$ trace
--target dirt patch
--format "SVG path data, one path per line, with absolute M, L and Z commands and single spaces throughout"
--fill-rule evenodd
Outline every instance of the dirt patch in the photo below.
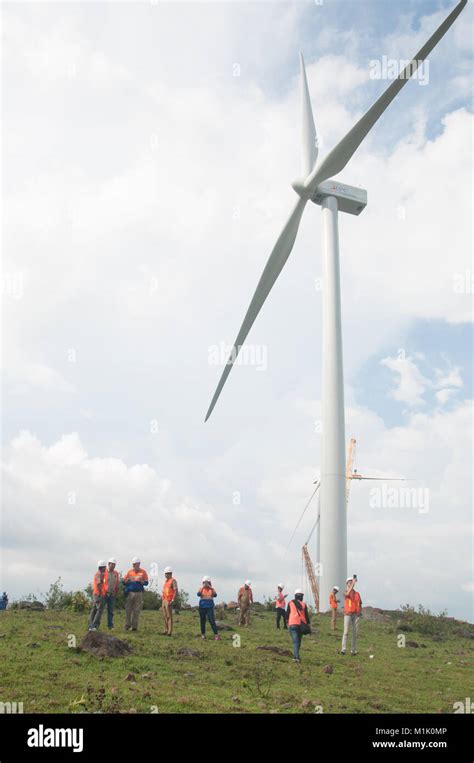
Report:
M 130 655 L 133 651 L 132 647 L 127 643 L 111 635 L 105 634 L 98 631 L 89 631 L 83 639 L 79 647 L 80 651 L 84 651 L 99 657 L 120 657 Z
M 223 622 L 218 620 L 217 622 L 216 620 L 216 626 L 218 631 L 234 631 L 235 629 Z
M 288 657 L 292 657 L 292 652 L 289 650 L 274 646 L 265 645 L 256 647 L 257 651 L 258 650 L 268 651 L 276 654 L 280 656 Z

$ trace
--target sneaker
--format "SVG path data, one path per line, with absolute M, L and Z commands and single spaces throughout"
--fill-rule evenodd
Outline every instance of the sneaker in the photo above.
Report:
M 220 635 L 215 635 L 214 640 L 216 641 L 220 641 L 221 639 Z
M 293 658 L 293 662 L 297 663 L 301 663 L 301 660 L 296 658 Z
M 353 652 L 355 651 L 351 651 L 351 655 L 354 656 L 355 656 L 359 653 L 357 651 Z
M 345 655 L 346 653 L 346 651 L 345 650 L 341 650 L 340 653 L 341 655 Z
M 203 633 L 201 636 L 202 641 L 203 640 L 207 639 L 206 638 L 206 637 Z

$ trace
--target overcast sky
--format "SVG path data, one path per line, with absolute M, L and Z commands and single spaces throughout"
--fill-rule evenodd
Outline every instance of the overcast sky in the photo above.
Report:
M 13 598 L 44 590 L 60 575 L 67 588 L 85 588 L 100 557 L 116 556 L 123 571 L 137 553 L 146 567 L 171 565 L 180 585 L 194 596 L 203 574 L 211 575 L 221 599 L 234 598 L 243 579 L 251 578 L 257 600 L 272 594 L 280 580 L 291 590 L 302 582 L 301 547 L 315 519 L 316 504 L 310 506 L 288 551 L 287 545 L 319 470 L 321 435 L 321 217 L 319 207 L 308 206 L 293 254 L 249 336 L 246 362 L 234 368 L 210 421 L 203 423 L 228 345 L 233 342 L 258 278 L 295 198 L 290 182 L 301 173 L 299 51 L 304 53 L 322 156 L 336 143 L 390 82 L 373 76 L 375 60 L 384 65 L 413 56 L 455 3 L 439 0 L 214 3 L 3 3 L 3 477 L 1 587 Z M 412 477 L 419 505 L 403 508 L 401 483 L 352 483 L 348 514 L 349 573 L 358 572 L 363 603 L 392 609 L 407 602 L 472 620 L 472 304 L 470 46 L 474 13 L 471 3 L 432 54 L 422 76 L 408 84 L 340 176 L 345 182 L 367 188 L 369 203 L 361 217 L 340 216 L 347 439 L 357 437 L 356 467 L 363 475 Z M 398 486 L 393 501 L 385 490 Z

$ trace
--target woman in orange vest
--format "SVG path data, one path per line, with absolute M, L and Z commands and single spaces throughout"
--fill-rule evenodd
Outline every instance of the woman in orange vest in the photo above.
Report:
M 177 581 L 173 577 L 172 572 L 172 568 L 168 566 L 164 569 L 165 579 L 162 590 L 162 607 L 165 629 L 161 634 L 172 637 L 173 621 L 173 612 L 172 605 L 177 595 L 178 591 Z
M 347 640 L 349 632 L 349 627 L 352 626 L 352 632 L 351 655 L 357 655 L 357 639 L 358 627 L 361 616 L 362 601 L 359 593 L 354 589 L 357 582 L 357 576 L 354 574 L 352 578 L 347 578 L 346 585 L 346 589 L 344 595 L 344 629 L 341 650 L 341 654 L 346 655 Z
M 212 586 L 210 578 L 207 576 L 202 579 L 202 585 L 197 594 L 200 600 L 199 603 L 199 609 L 201 632 L 201 637 L 204 641 L 206 637 L 206 620 L 208 621 L 214 633 L 215 640 L 221 640 L 220 636 L 219 636 L 214 614 L 214 598 L 218 597 L 215 590 Z
M 284 584 L 278 584 L 277 589 L 278 587 L 277 593 L 275 597 L 276 615 L 276 625 L 277 629 L 280 629 L 280 621 L 283 617 L 283 625 L 284 629 L 287 629 L 286 612 L 286 596 L 283 592 Z
M 294 599 L 289 602 L 287 609 L 287 620 L 291 637 L 293 642 L 293 652 L 294 656 L 293 661 L 300 663 L 300 648 L 303 635 L 311 633 L 309 611 L 307 606 L 303 601 L 304 592 L 300 589 L 296 589 Z

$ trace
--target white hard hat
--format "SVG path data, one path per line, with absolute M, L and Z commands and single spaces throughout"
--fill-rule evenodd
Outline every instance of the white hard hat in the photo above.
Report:
M 204 576 L 202 579 L 202 583 L 209 582 L 211 582 L 211 580 L 210 576 Z
M 251 582 L 250 580 L 246 580 L 245 582 L 245 586 L 246 585 L 250 587 L 251 586 Z
M 98 568 L 102 567 L 106 567 L 106 562 L 103 560 L 99 560 L 97 564 Z
M 294 593 L 296 594 L 294 595 L 300 594 L 304 594 L 303 590 L 298 588 L 299 589 L 296 589 Z
M 333 589 L 333 590 L 338 591 L 339 591 L 339 587 L 338 586 L 334 586 Z
M 351 582 L 352 582 L 353 578 L 352 577 L 348 577 L 346 580 L 346 583 Z
M 111 563 L 116 564 L 117 562 L 116 558 L 113 557 L 108 560 L 108 563 Z
M 139 563 L 141 562 L 141 559 L 139 557 L 135 556 L 132 560 L 132 564 Z
M 283 589 L 284 589 L 284 585 L 282 583 L 278 583 L 277 586 L 278 588 Z
M 165 567 L 164 571 L 165 575 L 167 573 L 172 573 L 172 568 L 170 566 L 166 566 L 168 567 Z

